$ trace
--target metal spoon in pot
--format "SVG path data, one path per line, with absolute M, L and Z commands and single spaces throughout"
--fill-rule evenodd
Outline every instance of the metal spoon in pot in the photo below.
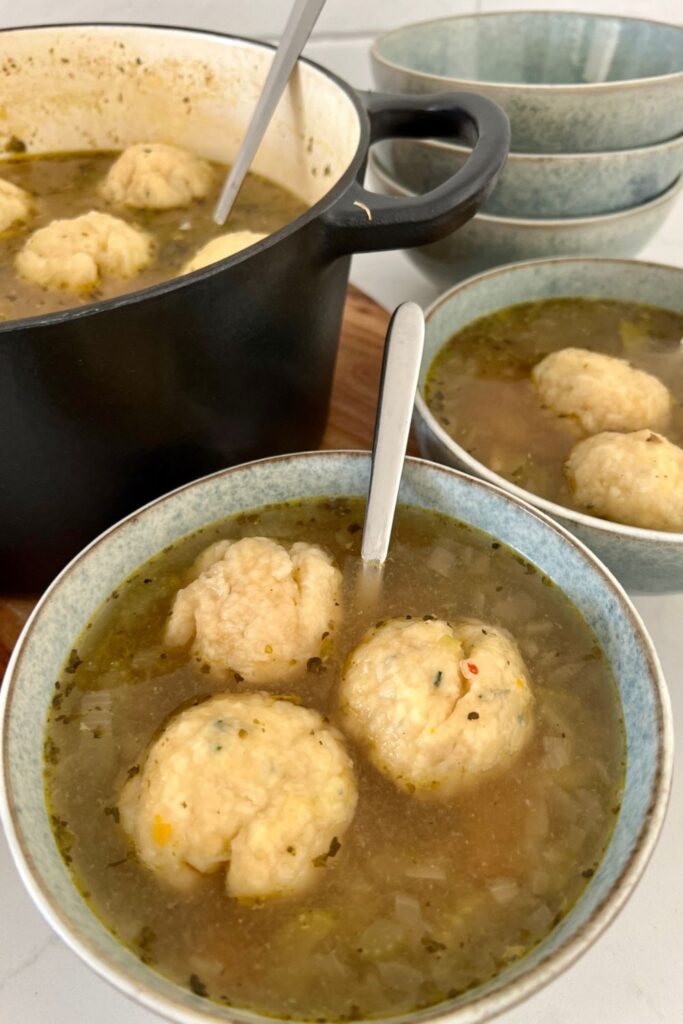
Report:
M 324 5 L 325 0 L 296 0 L 293 7 L 241 146 L 224 185 L 213 214 L 214 223 L 223 226 L 229 215 L 258 148 L 296 63 Z
M 422 309 L 412 301 L 397 307 L 388 326 L 381 376 L 372 457 L 371 473 L 361 547 L 361 566 L 358 584 L 358 599 L 367 610 L 379 599 L 384 564 L 387 558 L 406 451 L 424 343 L 425 323 Z

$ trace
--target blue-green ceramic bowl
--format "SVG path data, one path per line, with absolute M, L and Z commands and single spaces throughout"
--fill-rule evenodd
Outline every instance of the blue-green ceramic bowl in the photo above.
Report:
M 504 170 L 492 194 L 482 208 L 482 212 L 500 216 L 528 218 L 583 217 L 624 210 L 648 201 L 666 191 L 683 172 L 683 134 L 675 139 L 635 149 L 590 153 L 510 153 Z M 439 185 L 463 166 L 472 152 L 469 148 L 434 140 L 397 139 L 378 144 L 377 151 L 380 161 L 399 184 L 416 193 L 424 193 Z
M 683 175 L 666 192 L 645 204 L 615 213 L 586 217 L 549 219 L 537 218 L 503 217 L 489 213 L 479 213 L 454 233 L 426 246 L 406 250 L 406 255 L 424 274 L 442 288 L 496 266 L 541 257 L 585 255 L 627 257 L 636 255 L 647 243 L 663 223 L 683 188 Z M 371 153 L 369 164 L 371 172 L 384 194 L 407 197 L 415 194 L 399 184 L 380 162 L 376 154 Z
M 569 509 L 537 496 L 510 482 L 477 460 L 451 438 L 430 411 L 424 397 L 425 380 L 432 362 L 441 348 L 454 333 L 478 318 L 521 302 L 566 296 L 595 297 L 629 301 L 667 308 L 683 314 L 683 270 L 668 266 L 612 259 L 577 258 L 541 260 L 502 267 L 468 280 L 445 293 L 428 309 L 425 348 L 415 412 L 416 429 L 421 452 L 427 457 L 464 470 L 493 483 L 550 515 L 588 545 L 630 591 L 642 593 L 663 593 L 683 590 L 683 533 L 650 530 L 613 523 Z
M 2 813 L 14 860 L 36 905 L 59 935 L 97 972 L 136 1001 L 182 1024 L 206 1024 L 207 1020 L 259 1024 L 273 1024 L 253 1013 L 216 1006 L 157 974 L 116 941 L 92 913 L 76 889 L 56 847 L 43 797 L 43 728 L 55 681 L 76 638 L 119 582 L 168 544 L 218 519 L 268 503 L 309 496 L 365 495 L 371 467 L 367 453 L 330 452 L 285 456 L 227 470 L 187 486 L 147 506 L 102 535 L 69 565 L 46 593 L 23 632 L 8 669 L 1 695 L 3 780 Z M 404 502 L 457 517 L 511 546 L 557 582 L 594 631 L 616 678 L 623 708 L 627 747 L 625 788 L 614 832 L 603 860 L 577 904 L 538 947 L 487 984 L 445 1004 L 394 1020 L 477 1024 L 515 1004 L 560 973 L 593 942 L 626 901 L 647 863 L 664 818 L 672 771 L 672 726 L 668 695 L 654 649 L 638 615 L 619 585 L 582 544 L 556 524 L 492 486 L 436 465 L 411 459 L 406 465 L 399 499 Z
M 390 92 L 423 93 L 468 89 L 490 97 L 504 108 L 510 119 L 514 152 L 578 152 L 629 149 L 673 138 L 683 133 L 683 27 L 629 18 L 547 10 L 472 14 L 407 25 L 380 37 L 371 50 L 373 73 L 379 88 Z

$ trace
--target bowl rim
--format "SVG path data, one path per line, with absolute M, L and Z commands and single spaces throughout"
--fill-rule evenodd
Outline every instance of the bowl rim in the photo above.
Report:
M 595 161 L 620 157 L 632 157 L 640 155 L 650 156 L 668 150 L 683 149 L 683 133 L 664 141 L 642 146 L 621 149 L 573 152 L 524 152 L 511 150 L 508 154 L 506 164 L 520 162 L 582 162 L 589 163 Z M 439 139 L 384 139 L 380 145 L 384 146 L 389 142 L 406 142 L 416 143 L 425 148 L 467 154 L 472 153 L 472 147 Z
M 581 554 L 588 570 L 598 575 L 610 587 L 641 648 L 649 669 L 649 685 L 653 690 L 658 737 L 657 758 L 648 807 L 624 868 L 584 923 L 556 949 L 527 972 L 495 992 L 480 996 L 460 1007 L 449 1009 L 447 1003 L 438 1004 L 419 1014 L 386 1019 L 388 1024 L 397 1021 L 441 1022 L 445 1024 L 480 1024 L 514 1007 L 559 976 L 586 952 L 623 909 L 642 875 L 659 838 L 667 810 L 673 776 L 673 718 L 668 689 L 654 644 L 640 615 L 620 583 L 585 544 L 556 521 L 501 488 L 447 466 L 408 455 L 407 461 L 432 473 L 455 477 L 465 486 L 492 492 L 533 517 Z M 136 1002 L 181 1024 L 210 1024 L 211 1006 L 207 1012 L 180 1007 L 175 1001 L 132 979 L 122 968 L 108 963 L 104 957 L 91 951 L 34 866 L 26 838 L 16 816 L 9 782 L 8 725 L 17 679 L 17 670 L 25 654 L 26 644 L 45 607 L 77 565 L 129 523 L 188 489 L 196 488 L 210 480 L 231 475 L 261 465 L 296 461 L 304 465 L 311 458 L 370 460 L 369 451 L 343 450 L 313 451 L 274 456 L 231 467 L 192 481 L 154 500 L 115 523 L 87 545 L 61 571 L 41 597 L 25 625 L 11 655 L 0 694 L 0 819 L 3 823 L 13 861 L 35 906 L 55 932 L 97 975 Z M 236 1020 L 266 1022 L 267 1017 L 240 1010 Z
M 415 406 L 430 432 L 457 458 L 473 473 L 549 516 L 613 536 L 683 548 L 683 532 L 648 529 L 617 523 L 574 510 L 537 495 L 515 484 L 477 460 L 451 437 L 439 423 L 429 407 L 423 392 L 423 384 L 418 384 Z M 468 288 L 475 287 L 485 280 L 491 280 L 515 270 L 529 266 L 571 264 L 576 263 L 624 266 L 636 265 L 676 272 L 683 278 L 683 269 L 673 265 L 621 258 L 580 256 L 556 256 L 505 264 L 480 273 L 454 285 L 434 300 L 424 312 L 427 325 L 436 312 Z M 439 352 L 448 340 L 439 345 Z M 430 367 L 436 357 L 436 353 L 430 363 Z
M 543 230 L 550 228 L 567 230 L 612 223 L 620 219 L 628 219 L 651 211 L 672 201 L 683 188 L 683 170 L 673 183 L 656 196 L 642 203 L 607 213 L 561 218 L 522 218 L 497 215 L 486 212 L 477 211 L 473 220 L 510 227 Z M 381 183 L 395 190 L 401 196 L 414 197 L 418 194 L 398 181 L 382 162 L 380 157 L 374 149 L 369 152 L 368 167 Z M 426 313 L 433 307 L 433 302 Z M 439 298 L 445 298 L 445 293 Z
M 554 10 L 550 8 L 536 9 L 523 8 L 510 10 L 473 12 L 428 19 L 407 23 L 379 36 L 370 48 L 371 61 L 397 71 L 402 71 L 421 81 L 443 85 L 449 82 L 452 88 L 462 86 L 517 91 L 529 91 L 537 94 L 542 91 L 586 94 L 590 89 L 606 92 L 639 87 L 683 79 L 683 67 L 678 71 L 632 79 L 621 79 L 614 81 L 575 83 L 535 83 L 501 82 L 484 79 L 474 79 L 423 72 L 392 61 L 381 53 L 381 48 L 386 41 L 403 33 L 408 33 L 413 29 L 467 19 L 506 17 L 526 15 L 551 16 L 562 15 L 585 18 L 594 21 L 639 22 L 683 33 L 683 26 L 674 23 L 630 16 L 614 15 L 574 10 Z

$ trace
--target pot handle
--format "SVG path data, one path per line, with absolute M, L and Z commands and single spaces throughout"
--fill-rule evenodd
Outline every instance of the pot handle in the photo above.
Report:
M 322 217 L 330 247 L 336 255 L 418 246 L 435 241 L 452 232 L 473 216 L 491 192 L 506 160 L 510 144 L 510 128 L 507 116 L 496 103 L 475 93 L 451 92 L 431 95 L 399 96 L 361 92 L 370 120 L 371 133 L 370 144 L 392 137 L 437 138 L 473 144 L 473 150 L 465 165 L 444 183 L 423 195 L 408 199 L 384 196 L 367 190 L 356 181 Z

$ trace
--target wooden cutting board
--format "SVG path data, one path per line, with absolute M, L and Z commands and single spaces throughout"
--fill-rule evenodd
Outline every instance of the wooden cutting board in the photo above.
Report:
M 328 423 L 321 445 L 323 449 L 345 448 L 356 449 L 369 449 L 372 444 L 375 414 L 384 339 L 390 314 L 353 286 L 349 291 L 345 310 Z M 35 599 L 17 598 L 2 593 L 0 579 L 0 676 L 6 666 L 12 649 L 24 623 L 35 603 Z
M 358 289 L 351 286 L 346 303 L 328 421 L 321 445 L 321 449 L 369 449 L 372 445 L 375 415 L 384 340 L 390 314 Z

